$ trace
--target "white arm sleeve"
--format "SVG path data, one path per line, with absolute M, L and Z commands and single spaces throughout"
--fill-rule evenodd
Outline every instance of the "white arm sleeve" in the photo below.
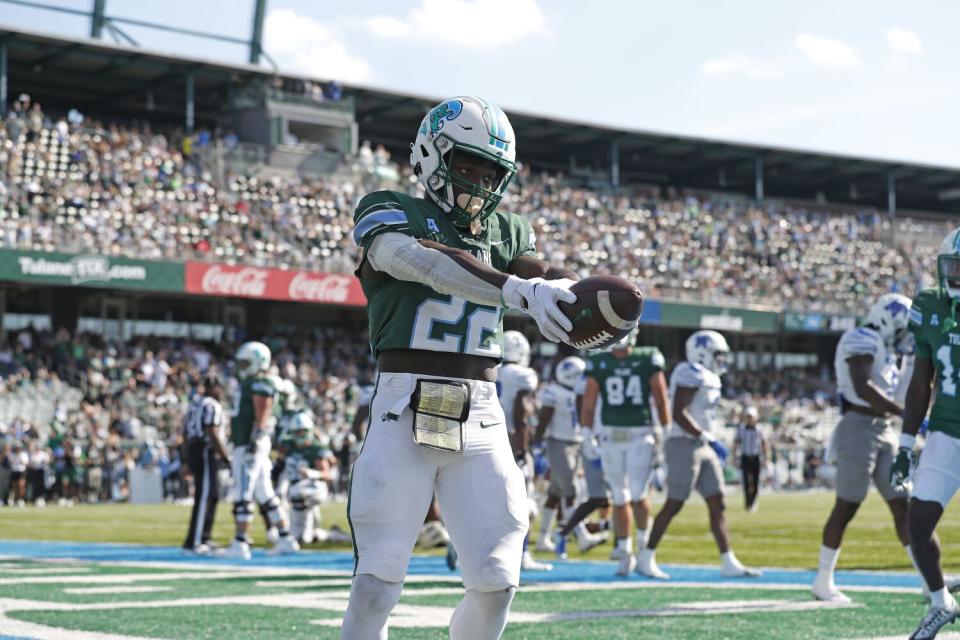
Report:
M 373 268 L 388 274 L 396 279 L 421 283 L 440 293 L 456 296 L 478 304 L 496 307 L 503 306 L 501 288 L 486 282 L 468 271 L 447 255 L 437 250 L 423 246 L 412 237 L 399 233 L 387 233 L 375 237 L 367 251 L 367 258 Z

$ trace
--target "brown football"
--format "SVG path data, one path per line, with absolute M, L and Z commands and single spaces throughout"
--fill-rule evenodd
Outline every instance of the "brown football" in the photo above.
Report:
M 637 286 L 622 278 L 611 275 L 596 275 L 576 282 L 570 289 L 578 296 L 574 303 L 559 302 L 559 307 L 573 324 L 573 328 L 569 333 L 569 344 L 579 349 L 590 350 L 607 347 L 623 338 L 637 325 L 643 309 L 643 295 Z

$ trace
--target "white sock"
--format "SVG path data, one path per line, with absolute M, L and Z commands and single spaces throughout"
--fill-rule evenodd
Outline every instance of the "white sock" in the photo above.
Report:
M 728 550 L 727 552 L 721 554 L 721 560 L 723 565 L 726 566 L 738 567 L 742 565 L 737 558 L 732 550 Z
M 928 587 L 926 584 L 925 579 L 920 571 L 913 554 L 912 549 L 909 544 L 904 546 L 905 551 L 909 558 L 913 566 L 919 575 L 922 583 L 925 588 L 928 589 Z
M 824 545 L 820 547 L 818 573 L 827 576 L 832 582 L 836 565 L 839 557 L 840 549 L 832 549 Z
M 930 595 L 931 599 L 931 605 L 938 608 L 946 608 L 949 602 L 953 599 L 945 586 L 937 591 L 931 591 Z
M 632 552 L 632 538 L 628 536 L 626 538 L 617 538 L 617 548 L 628 553 L 628 554 Z
M 540 536 L 542 540 L 547 537 L 553 525 L 554 520 L 557 514 L 557 509 L 543 508 L 542 517 L 540 525 Z
M 645 529 L 638 529 L 636 533 L 637 545 L 638 551 L 642 551 L 646 546 L 646 533 L 647 533 Z

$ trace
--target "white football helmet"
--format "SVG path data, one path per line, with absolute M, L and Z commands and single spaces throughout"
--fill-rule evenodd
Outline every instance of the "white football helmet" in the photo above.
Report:
M 266 371 L 270 368 L 271 358 L 271 351 L 266 345 L 260 342 L 246 342 L 238 349 L 235 359 L 237 367 L 237 373 L 240 378 L 247 378 Z
M 937 262 L 938 281 L 941 290 L 954 299 L 960 299 L 960 227 L 949 233 L 942 243 L 938 253 Z
M 576 385 L 584 373 L 586 368 L 586 364 L 584 360 L 576 356 L 568 356 L 556 364 L 555 371 L 555 378 L 558 383 L 568 388 L 573 389 Z
M 687 361 L 701 365 L 719 375 L 725 373 L 728 365 L 727 360 L 730 351 L 729 346 L 722 334 L 712 330 L 701 330 L 694 333 L 687 339 L 685 347 Z
M 880 297 L 871 307 L 866 317 L 866 323 L 876 329 L 880 334 L 888 347 L 898 342 L 907 332 L 909 317 L 909 312 L 913 302 L 903 294 L 889 293 Z
M 519 331 L 510 330 L 503 333 L 503 339 L 502 356 L 505 363 L 513 363 L 525 366 L 529 366 L 530 355 L 531 349 L 530 344 L 526 337 Z
M 450 216 L 455 225 L 465 228 L 474 227 L 492 215 L 506 192 L 508 184 L 517 171 L 514 131 L 502 109 L 480 98 L 469 96 L 459 96 L 445 101 L 430 110 L 422 120 L 415 141 L 411 146 L 410 162 L 416 176 L 425 189 L 428 197 Z M 465 154 L 471 154 L 489 161 L 498 167 L 497 177 L 484 184 L 478 184 L 459 175 L 456 169 L 458 160 Z

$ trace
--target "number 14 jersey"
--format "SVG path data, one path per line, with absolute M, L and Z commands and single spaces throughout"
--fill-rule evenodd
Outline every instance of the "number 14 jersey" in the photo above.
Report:
M 929 431 L 941 431 L 954 438 L 960 438 L 960 366 L 960 326 L 951 326 L 945 323 L 953 318 L 951 306 L 955 303 L 949 296 L 936 289 L 925 289 L 919 293 L 913 302 L 909 317 L 909 328 L 916 338 L 916 357 L 931 360 L 936 372 L 934 391 L 935 397 L 930 415 Z

